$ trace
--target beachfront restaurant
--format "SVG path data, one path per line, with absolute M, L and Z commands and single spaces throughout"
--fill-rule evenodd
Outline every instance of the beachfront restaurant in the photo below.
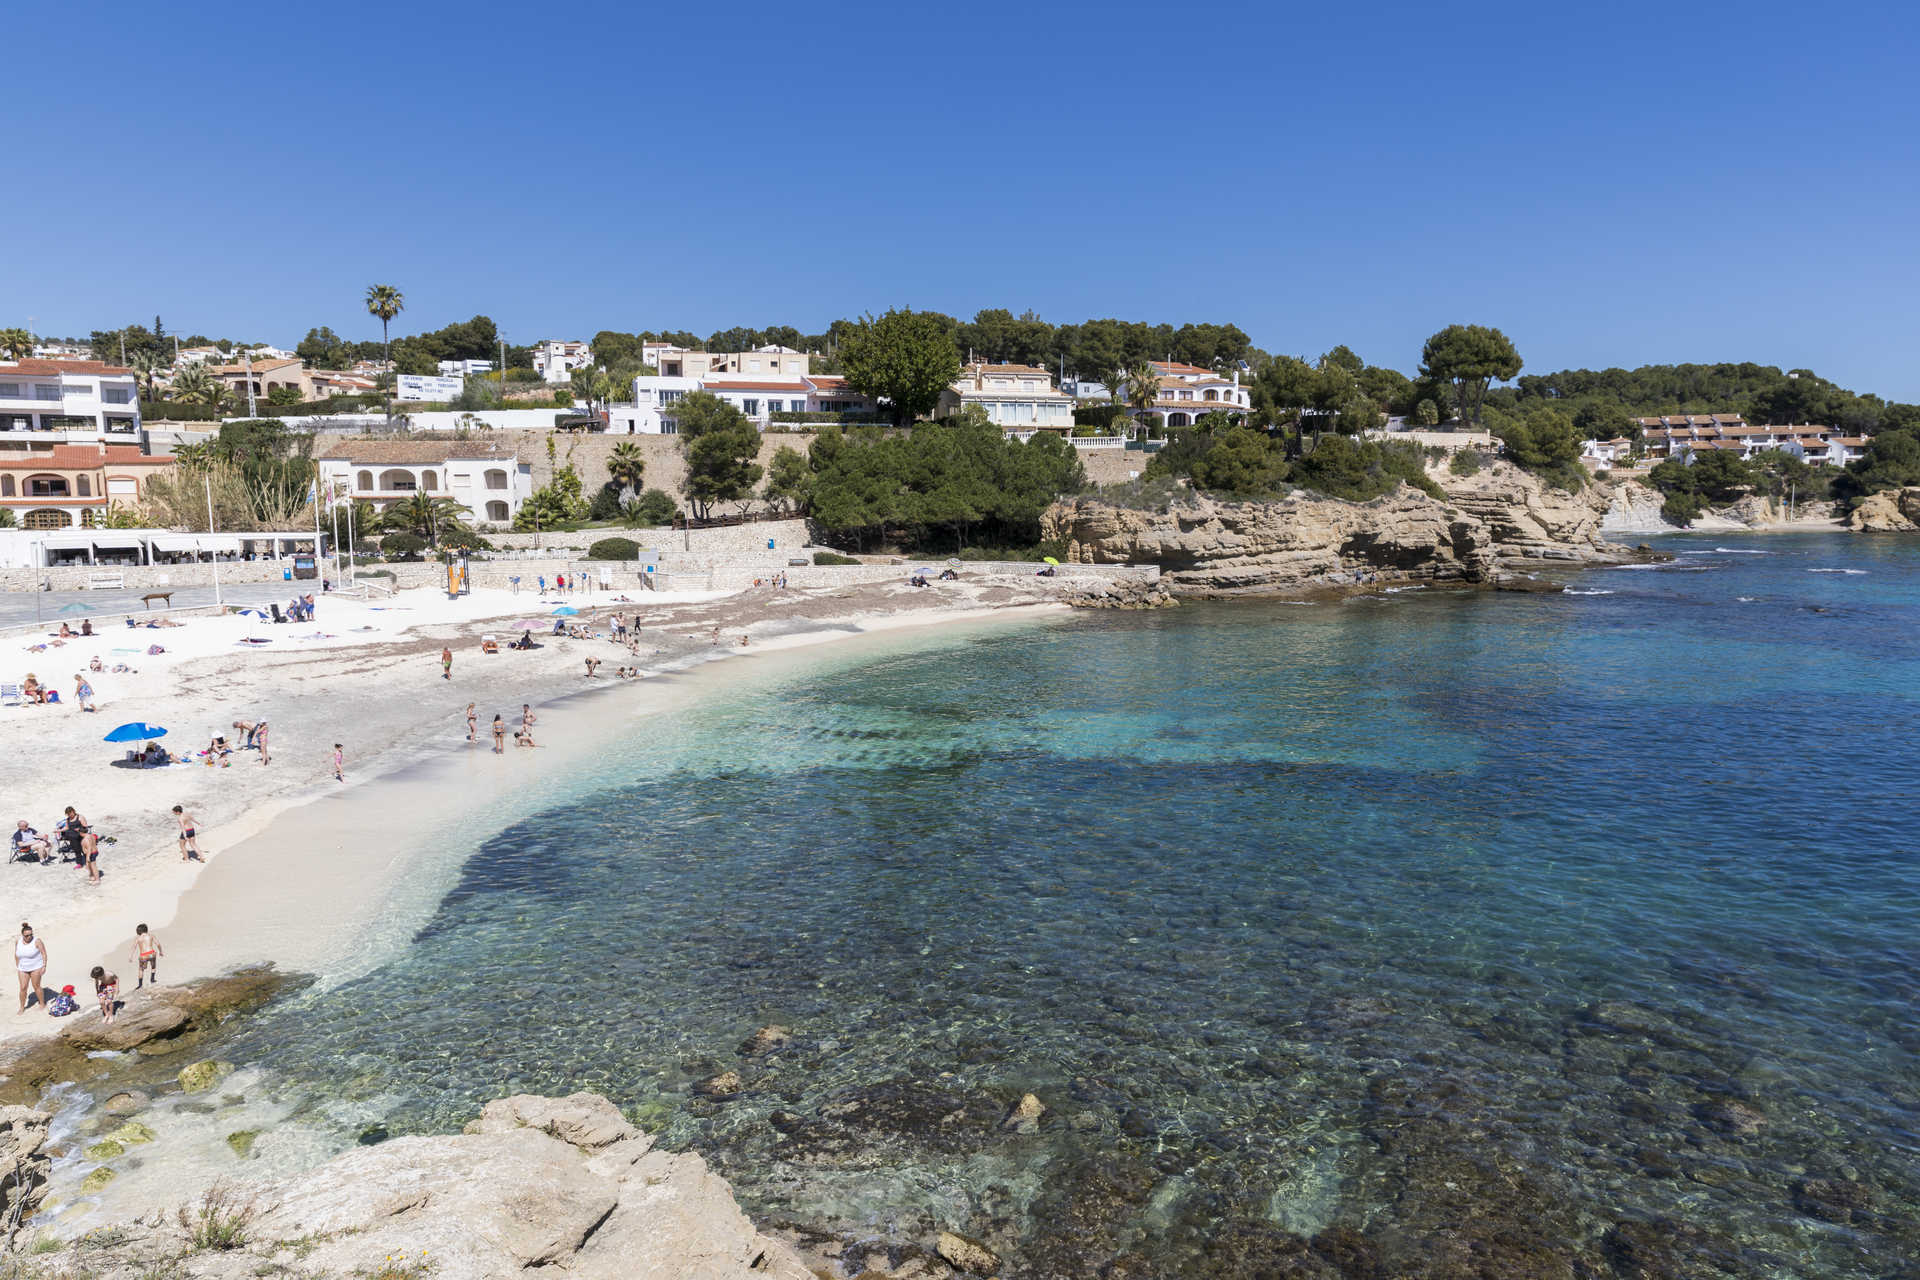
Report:
M 60 531 L 0 530 L 0 567 L 41 568 L 82 565 L 118 567 L 289 560 L 296 552 L 325 558 L 324 539 L 312 532 L 185 533 L 158 530 L 85 529 Z

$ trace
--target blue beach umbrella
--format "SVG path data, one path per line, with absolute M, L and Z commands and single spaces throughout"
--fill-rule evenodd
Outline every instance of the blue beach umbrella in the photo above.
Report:
M 551 611 L 553 616 L 572 616 L 577 615 L 579 611 L 571 606 L 563 605 Z
M 163 727 L 142 722 L 131 722 L 117 727 L 103 737 L 104 742 L 127 742 L 156 739 L 165 736 L 168 731 Z

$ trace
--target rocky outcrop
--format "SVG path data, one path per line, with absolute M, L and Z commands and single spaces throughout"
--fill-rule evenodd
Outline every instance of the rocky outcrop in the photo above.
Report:
M 1493 584 L 1507 568 L 1534 561 L 1615 562 L 1632 554 L 1603 540 L 1599 525 L 1608 503 L 1601 495 L 1574 495 L 1547 488 L 1537 478 L 1502 463 L 1472 477 L 1452 477 L 1444 500 L 1406 486 L 1365 504 L 1322 498 L 1297 491 L 1283 500 L 1224 503 L 1199 494 L 1161 511 L 1137 511 L 1088 497 L 1058 503 L 1042 516 L 1043 537 L 1065 543 L 1069 561 L 1086 564 L 1138 563 L 1159 565 L 1162 586 L 1176 596 L 1221 596 L 1296 592 L 1402 582 Z
M 52 1157 L 43 1152 L 49 1133 L 50 1115 L 24 1106 L 0 1106 L 0 1222 L 9 1234 L 38 1207 L 46 1192 Z
M 244 1244 L 220 1253 L 196 1253 L 196 1276 L 255 1276 L 289 1269 L 316 1275 L 427 1274 L 487 1280 L 546 1269 L 579 1280 L 813 1280 L 791 1248 L 760 1234 L 735 1203 L 729 1187 L 695 1155 L 660 1152 L 602 1096 L 579 1093 L 562 1099 L 518 1096 L 490 1103 L 461 1136 L 401 1138 L 348 1152 L 301 1176 L 215 1192 L 164 1225 L 116 1226 L 111 1245 L 87 1244 L 84 1275 L 141 1275 L 148 1260 L 189 1253 L 196 1233 L 218 1224 L 236 1224 Z
M 1909 487 L 1904 489 L 1883 491 L 1869 496 L 1852 512 L 1846 526 L 1855 532 L 1910 532 L 1920 528 L 1920 487 Z

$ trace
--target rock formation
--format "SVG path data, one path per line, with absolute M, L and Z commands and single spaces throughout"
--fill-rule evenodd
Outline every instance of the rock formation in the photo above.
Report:
M 152 1262 L 193 1253 L 196 1276 L 220 1277 L 271 1274 L 438 1276 L 488 1280 L 549 1268 L 574 1280 L 814 1280 L 791 1248 L 760 1234 L 739 1209 L 728 1187 L 697 1155 L 660 1152 L 602 1096 L 577 1093 L 564 1099 L 517 1096 L 490 1103 L 461 1136 L 401 1138 L 348 1152 L 299 1177 L 216 1191 L 166 1224 L 116 1227 L 111 1245 L 89 1242 L 74 1274 L 139 1277 Z M 7 1107 L 0 1111 L 0 1143 L 12 1124 L 44 1141 L 47 1116 Z M 241 1242 L 226 1246 L 205 1244 L 215 1236 Z M 16 1145 L 37 1154 L 38 1141 Z
M 1904 489 L 1883 491 L 1869 496 L 1851 513 L 1846 526 L 1855 532 L 1910 532 L 1920 528 L 1920 487 L 1909 487 Z
M 1609 503 L 1604 493 L 1570 494 L 1543 485 L 1537 478 L 1505 463 L 1469 477 L 1448 477 L 1444 501 L 1405 485 L 1366 504 L 1321 498 L 1298 491 L 1279 501 L 1228 502 L 1200 495 L 1159 512 L 1130 510 L 1091 497 L 1059 502 L 1042 516 L 1043 537 L 1066 543 L 1068 560 L 1086 564 L 1143 563 L 1161 566 L 1163 585 L 1175 595 L 1208 596 L 1294 592 L 1367 583 L 1420 582 L 1494 583 L 1506 570 L 1534 561 L 1615 562 L 1632 554 L 1605 541 L 1599 527 Z

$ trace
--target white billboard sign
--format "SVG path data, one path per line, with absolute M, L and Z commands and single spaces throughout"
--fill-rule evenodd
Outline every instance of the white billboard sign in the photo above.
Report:
M 396 378 L 395 398 L 400 401 L 425 402 L 441 402 L 451 400 L 463 390 L 464 383 L 462 378 L 400 374 Z

